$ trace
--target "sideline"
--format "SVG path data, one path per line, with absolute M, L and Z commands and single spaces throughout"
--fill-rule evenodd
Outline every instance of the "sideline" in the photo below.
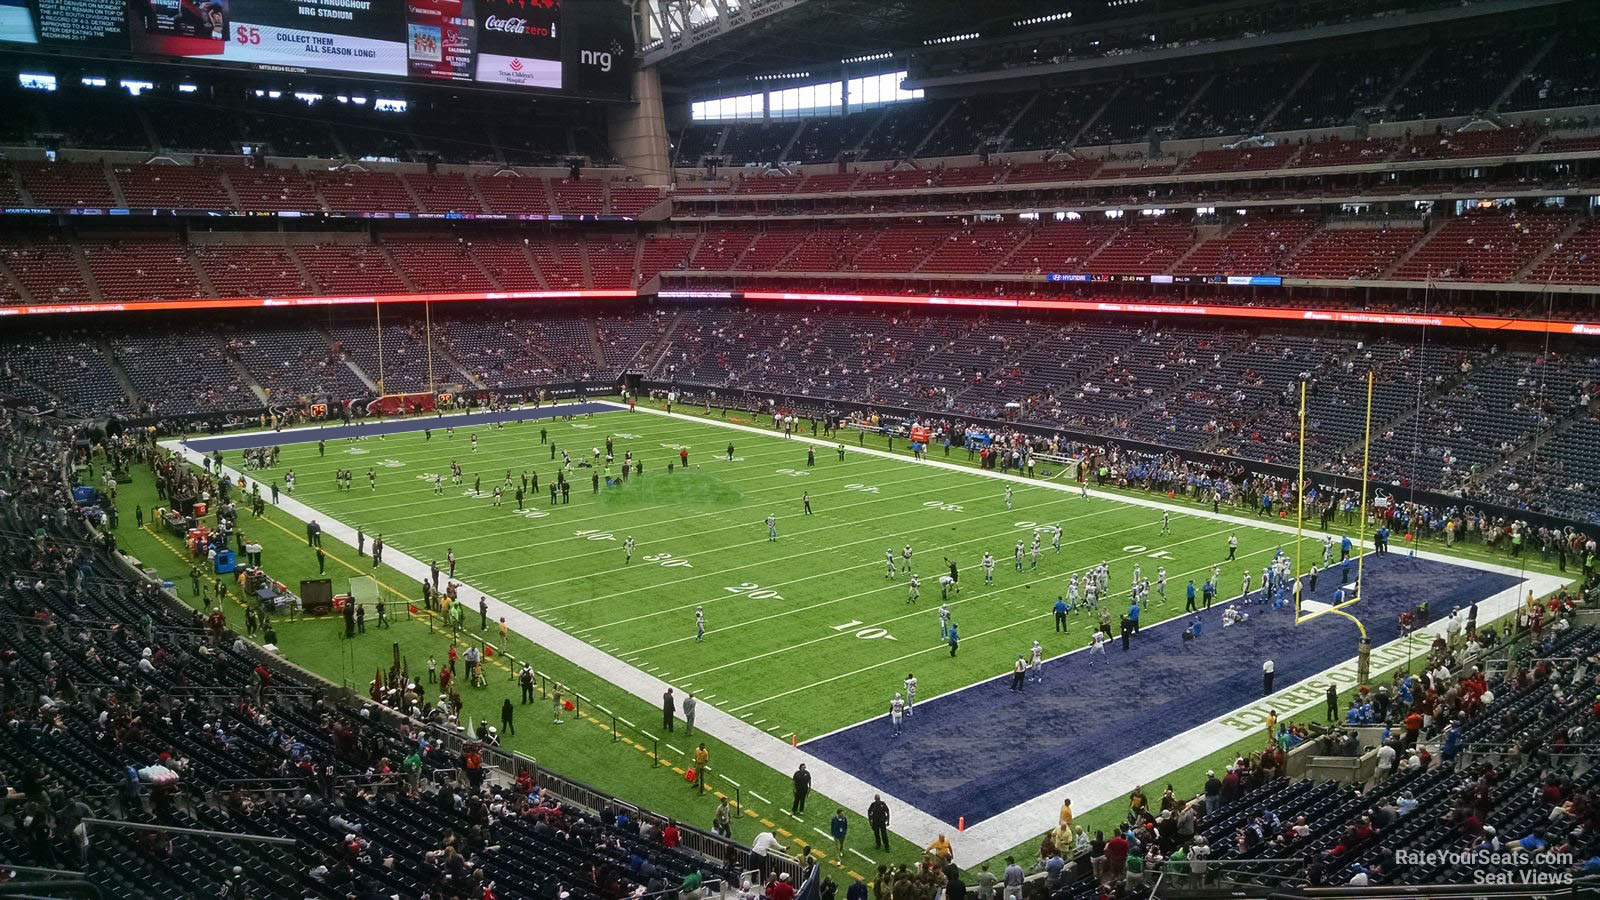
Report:
M 1126 759 L 1035 797 L 969 828 L 953 841 L 957 864 L 971 867 L 1038 835 L 1054 820 L 1059 796 L 1072 796 L 1078 808 L 1087 810 L 1120 798 L 1133 788 L 1234 744 L 1255 726 L 1241 730 L 1240 724 L 1257 720 L 1269 700 L 1284 718 L 1316 706 L 1329 680 L 1346 685 L 1354 682 L 1354 658 L 1267 697 L 1146 749 Z M 703 703 L 696 721 L 705 731 L 782 774 L 804 763 L 812 774 L 814 788 L 864 817 L 875 795 L 884 793 L 863 780 L 709 703 Z M 518 632 L 654 706 L 670 684 L 487 593 L 480 592 Z M 1416 549 L 1420 558 L 1525 578 L 1523 582 L 1480 603 L 1481 615 L 1490 620 L 1512 609 L 1528 588 L 1541 595 L 1564 584 L 1567 579 Z M 1090 489 L 1091 498 L 1212 520 L 1232 526 L 1295 535 L 1294 526 Z M 928 459 L 918 462 L 902 454 L 845 444 L 848 452 L 1067 493 L 1080 493 L 1078 486 Z M 893 811 L 893 831 L 922 847 L 954 828 L 903 799 L 884 794 Z M 353 545 L 355 529 L 283 494 L 277 508 L 304 522 L 316 517 L 332 537 Z M 782 435 L 769 428 L 699 418 L 639 405 L 635 412 L 784 440 Z M 386 548 L 385 564 L 419 580 L 428 576 L 428 566 L 392 548 Z M 165 440 L 159 444 L 198 466 L 203 453 L 182 440 Z M 1375 672 L 1398 649 L 1404 658 L 1405 638 L 1372 649 Z M 796 433 L 790 439 L 830 449 L 839 443 Z M 626 404 L 603 400 L 583 404 L 610 411 L 628 412 Z M 1442 618 L 1417 634 L 1443 634 L 1446 619 Z M 234 479 L 252 476 L 224 466 L 222 470 Z M 1325 533 L 1308 527 L 1307 537 L 1321 537 Z M 1368 550 L 1371 542 L 1363 542 L 1357 549 Z
M 1352 658 L 1250 704 L 1152 746 L 1117 763 L 1063 785 L 967 828 L 954 843 L 958 865 L 974 866 L 1040 834 L 1054 822 L 1061 797 L 1072 796 L 1076 808 L 1087 810 L 1121 799 L 1137 785 L 1148 784 L 1184 766 L 1232 746 L 1263 722 L 1267 708 L 1276 709 L 1284 719 L 1318 706 L 1330 681 L 1344 688 L 1355 683 L 1356 660 Z M 1522 578 L 1521 583 L 1479 602 L 1480 615 L 1489 621 L 1511 611 L 1530 588 L 1539 597 L 1567 583 L 1567 578 L 1417 549 L 1419 558 Z M 1191 507 L 1142 497 L 1129 497 L 1090 488 L 1088 497 L 1211 520 L 1235 527 L 1277 532 L 1291 537 L 1297 532 L 1293 525 Z M 928 459 L 916 461 L 903 454 L 846 444 L 847 452 L 894 460 L 906 465 L 921 465 L 1074 494 L 1081 492 L 1078 486 Z M 774 429 L 671 413 L 640 405 L 639 413 L 696 421 L 733 430 L 783 439 Z M 1405 638 L 1372 648 L 1372 672 L 1386 671 L 1408 656 Z M 831 794 L 831 767 L 808 763 L 818 789 Z M 1415 640 L 1445 634 L 1446 616 L 1417 631 Z M 796 433 L 791 440 L 833 448 L 839 443 Z M 1306 527 L 1305 536 L 1320 538 L 1326 533 Z M 1371 542 L 1360 542 L 1358 552 L 1371 552 Z M 1342 535 L 1329 531 L 1336 540 Z

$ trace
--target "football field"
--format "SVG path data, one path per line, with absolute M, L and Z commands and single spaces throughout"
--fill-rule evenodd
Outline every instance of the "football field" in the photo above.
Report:
M 1082 494 L 1061 478 L 1009 483 L 971 473 L 855 452 L 853 433 L 844 435 L 845 449 L 730 430 L 705 422 L 618 411 L 577 418 L 439 429 L 355 440 L 286 444 L 276 474 L 295 472 L 294 498 L 422 562 L 443 561 L 453 551 L 467 609 L 476 611 L 476 591 L 485 592 L 766 731 L 803 741 L 882 714 L 909 673 L 924 700 L 1003 674 L 1038 640 L 1048 659 L 1086 646 L 1098 618 L 1084 609 L 1070 616 L 1066 632 L 1055 631 L 1052 608 L 1073 574 L 1105 561 L 1111 568 L 1109 610 L 1114 624 L 1126 609 L 1135 565 L 1153 583 L 1144 628 L 1183 611 L 1186 580 L 1202 583 L 1220 562 L 1220 600 L 1236 596 L 1247 567 L 1259 585 L 1261 566 L 1290 541 L 1283 535 L 1175 512 L 1163 534 L 1160 511 Z M 959 653 L 952 659 L 937 614 L 948 559 L 958 564 L 959 586 L 945 601 L 960 635 Z M 548 486 L 562 464 L 562 450 L 572 455 L 570 501 L 551 503 Z M 593 487 L 609 439 L 612 443 L 614 484 Z M 993 584 L 986 584 L 979 562 L 986 551 L 996 558 Z M 618 473 L 627 452 L 644 468 L 624 481 Z M 342 468 L 354 471 L 353 488 L 341 491 L 334 476 Z M 1239 537 L 1238 561 L 1225 564 L 1228 535 Z M 1156 590 L 1158 567 L 1167 568 L 1166 600 Z M 529 486 L 520 511 L 514 496 L 526 473 Z M 920 601 L 910 601 L 911 573 L 921 579 Z M 705 637 L 697 638 L 696 610 L 705 614 Z M 459 485 L 449 476 L 452 461 L 464 471 Z M 1036 563 L 1031 550 L 1036 531 L 1043 547 Z M 768 537 L 767 516 L 776 517 L 776 541 Z M 909 574 L 902 556 L 907 545 L 913 550 Z M 1321 542 L 1306 550 L 1320 560 Z
M 191 459 L 219 450 L 229 470 L 244 465 L 240 449 L 274 443 L 283 450 L 277 467 L 243 474 L 268 486 L 295 472 L 296 490 L 278 508 L 301 520 L 320 519 L 331 538 L 367 549 L 381 535 L 390 596 L 420 597 L 415 581 L 453 554 L 469 625 L 460 641 L 494 640 L 494 620 L 503 614 L 513 632 L 649 705 L 668 687 L 701 701 L 700 729 L 783 776 L 809 761 L 821 791 L 860 815 L 876 791 L 897 808 L 895 830 L 919 843 L 964 820 L 963 859 L 985 859 L 1036 834 L 1066 793 L 1089 810 L 1258 734 L 1269 713 L 1301 714 L 1354 683 L 1357 633 L 1371 640 L 1374 672 L 1410 665 L 1418 643 L 1403 638 L 1397 616 L 1424 598 L 1432 602 L 1427 629 L 1442 632 L 1449 612 L 1478 602 L 1486 619 L 1504 614 L 1527 589 L 1545 593 L 1560 579 L 1427 551 L 1366 555 L 1367 588 L 1350 615 L 1307 619 L 1260 603 L 1262 568 L 1280 551 L 1293 555 L 1294 520 L 1080 487 L 1051 463 L 1029 476 L 979 471 L 960 448 L 922 460 L 851 431 L 833 439 L 785 438 L 770 427 L 591 402 L 569 406 L 170 441 Z M 1058 629 L 1052 609 L 1071 579 L 1105 562 L 1111 587 L 1102 604 L 1116 632 L 1136 566 L 1152 584 L 1137 634 L 1125 645 L 1115 633 L 1105 654 L 1088 649 L 1100 615 L 1080 608 Z M 358 645 L 333 639 L 341 624 L 305 619 L 294 632 L 300 651 L 346 655 Z M 623 723 L 635 750 L 688 755 L 649 717 Z M 1324 610 L 1355 573 L 1339 566 L 1336 561 L 1307 592 L 1307 611 Z M 1208 577 L 1220 568 L 1217 605 L 1186 616 L 1185 585 Z M 886 712 L 909 676 L 917 681 L 916 713 L 895 733 Z M 1046 661 L 1041 679 L 1014 685 L 1012 668 L 1038 641 Z M 954 656 L 940 630 L 941 602 L 962 637 Z M 1322 535 L 1307 533 L 1302 569 L 1322 562 Z M 959 568 L 959 588 L 940 598 L 950 560 Z M 561 469 L 571 492 L 552 500 L 547 486 Z M 1263 660 L 1276 663 L 1277 684 L 1263 685 Z M 992 583 L 979 564 L 986 551 L 996 558 Z M 1256 603 L 1238 600 L 1249 571 Z M 476 616 L 480 595 L 489 603 L 488 627 Z M 1236 608 L 1250 617 L 1231 626 L 1224 612 Z M 628 456 L 640 467 L 620 477 Z

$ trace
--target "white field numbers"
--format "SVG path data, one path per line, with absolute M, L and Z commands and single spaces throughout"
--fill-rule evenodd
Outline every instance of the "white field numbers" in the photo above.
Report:
M 785 475 L 789 477 L 806 477 L 810 475 L 810 471 L 798 470 L 791 468 L 780 468 L 776 470 L 776 474 Z
M 844 624 L 833 626 L 832 630 L 842 633 L 849 632 L 855 628 L 854 636 L 863 640 L 885 639 L 893 641 L 897 639 L 886 630 L 880 627 L 862 627 L 865 623 L 859 620 L 853 620 Z
M 846 491 L 851 491 L 872 494 L 879 494 L 879 488 L 874 485 L 867 485 L 859 483 L 850 483 L 843 486 Z
M 575 531 L 575 536 L 583 538 L 592 541 L 599 541 L 604 540 L 615 541 L 616 539 L 613 533 L 606 531 L 585 529 Z
M 642 561 L 654 563 L 664 567 L 679 567 L 692 568 L 692 564 L 686 559 L 673 557 L 670 553 L 658 553 L 641 557 Z
M 760 600 L 780 600 L 784 598 L 776 591 L 763 588 L 756 583 L 744 582 L 734 586 L 725 587 L 724 590 L 729 593 L 741 595 Z
M 949 503 L 937 500 L 924 501 L 922 505 L 926 508 L 950 512 L 963 512 L 963 505 Z

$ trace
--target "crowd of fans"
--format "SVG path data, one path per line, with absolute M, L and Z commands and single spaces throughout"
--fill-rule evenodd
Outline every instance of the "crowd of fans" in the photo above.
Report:
M 723 876 L 724 861 L 694 856 L 677 846 L 678 829 L 637 813 L 583 810 L 539 783 L 527 770 L 490 776 L 485 743 L 459 730 L 336 699 L 322 684 L 279 662 L 227 627 L 220 608 L 188 608 L 155 581 L 134 575 L 115 555 L 115 541 L 95 528 L 114 504 L 108 492 L 92 498 L 68 492 L 68 464 L 111 468 L 159 463 L 159 455 L 134 431 L 102 441 L 108 453 L 90 455 L 88 436 L 0 410 L 0 535 L 6 575 L 0 590 L 0 628 L 7 636 L 0 658 L 0 693 L 6 724 L 0 735 L 0 841 L 9 864 L 78 870 L 109 896 L 547 898 L 613 898 L 680 889 L 692 898 Z M 158 475 L 171 495 L 202 490 L 201 475 L 165 464 Z M 287 839 L 276 845 L 229 840 L 228 833 Z M 123 826 L 90 823 L 96 819 L 121 819 Z

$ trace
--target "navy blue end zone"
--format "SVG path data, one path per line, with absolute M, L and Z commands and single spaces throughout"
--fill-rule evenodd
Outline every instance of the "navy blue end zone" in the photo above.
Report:
M 531 421 L 594 413 L 619 411 L 616 406 L 595 402 L 579 402 L 553 406 L 425 417 L 400 418 L 346 425 L 341 423 L 314 427 L 299 427 L 273 432 L 253 432 L 240 434 L 186 439 L 183 443 L 188 447 L 204 453 L 296 444 L 418 432 L 428 429 L 479 426 L 505 422 Z
M 1101 658 L 1081 651 L 1045 664 L 1043 684 L 1029 684 L 1021 694 L 1009 691 L 1010 673 L 917 706 L 899 738 L 893 738 L 887 715 L 802 745 L 806 751 L 895 796 L 918 798 L 918 808 L 951 824 L 963 815 L 969 826 L 1261 698 L 1263 661 L 1272 658 L 1279 690 L 1356 656 L 1357 628 L 1346 618 L 1327 614 L 1295 627 L 1292 610 L 1252 605 L 1248 622 L 1223 630 L 1219 605 L 1202 614 L 1203 636 L 1185 646 L 1180 637 L 1187 617 L 1149 628 L 1133 638 L 1126 654 L 1114 640 Z M 1375 648 L 1400 636 L 1398 615 L 1424 597 L 1434 620 L 1517 585 L 1517 577 L 1395 554 L 1367 557 L 1365 599 L 1348 610 L 1361 619 Z M 1314 599 L 1330 603 L 1337 578 L 1324 578 Z M 895 686 L 884 686 L 885 708 Z M 1045 616 L 1039 627 L 1052 629 Z

